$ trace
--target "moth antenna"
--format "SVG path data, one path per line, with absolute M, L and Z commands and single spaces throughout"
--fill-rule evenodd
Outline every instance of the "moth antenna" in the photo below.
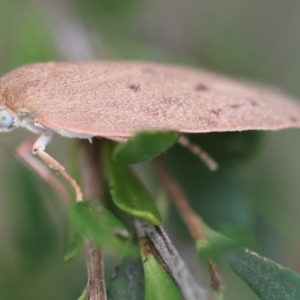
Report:
M 212 171 L 214 171 L 218 169 L 218 165 L 217 163 L 208 153 L 201 149 L 201 147 L 191 142 L 186 136 L 183 135 L 179 137 L 178 143 L 180 144 L 184 147 L 186 148 L 195 155 L 206 164 L 207 167 Z

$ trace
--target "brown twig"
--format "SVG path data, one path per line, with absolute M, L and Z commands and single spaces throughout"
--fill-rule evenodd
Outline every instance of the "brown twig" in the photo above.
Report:
M 93 143 L 91 143 L 87 140 L 83 140 L 84 164 L 83 173 L 82 175 L 83 187 L 85 199 L 90 199 L 95 198 L 102 202 L 103 196 L 102 181 L 103 183 L 103 175 L 102 170 L 103 170 L 100 158 L 100 141 L 97 139 L 93 139 Z
M 87 293 L 87 300 L 107 300 L 106 293 L 104 275 L 104 270 L 103 257 L 100 249 L 93 244 L 89 241 L 87 241 L 86 246 L 86 256 L 88 276 Z
M 221 294 L 224 292 L 225 288 L 225 282 L 216 264 L 213 260 L 210 260 L 208 264 L 208 268 L 210 276 L 211 282 L 211 288 L 216 292 L 219 294 Z
M 179 185 L 176 181 L 171 175 L 163 164 L 160 160 L 156 159 L 154 162 L 158 175 L 163 186 L 173 201 L 180 215 L 187 227 L 196 244 L 201 240 L 205 239 L 205 235 L 202 229 L 202 222 L 197 214 L 196 214 L 191 207 Z M 222 293 L 224 291 L 225 287 L 224 279 L 222 277 L 214 261 L 210 260 L 208 263 L 208 267 L 211 279 L 211 283 L 212 289 L 218 293 Z
M 83 141 L 84 165 L 82 177 L 85 199 L 97 199 L 102 202 L 103 196 L 103 191 L 102 187 L 103 177 L 99 151 L 99 140 L 93 140 L 93 144 L 91 144 L 87 141 Z M 96 246 L 89 241 L 86 242 L 86 258 L 88 275 L 87 294 L 87 300 L 107 300 L 104 276 L 104 270 L 103 257 L 100 248 Z
M 198 145 L 197 145 L 193 143 L 184 135 L 181 135 L 178 141 L 179 145 L 180 144 L 184 147 L 188 149 L 190 151 L 206 164 L 206 165 L 211 171 L 215 171 L 218 169 L 218 165 L 216 161 L 206 152 Z
M 196 281 L 191 274 L 186 265 L 162 227 L 158 226 L 155 227 L 149 224 L 142 222 L 138 220 L 135 220 L 135 225 L 139 239 L 141 239 L 146 236 L 150 238 L 153 244 L 168 268 L 172 277 L 180 289 L 184 298 L 184 299 L 195 300 L 212 300 L 211 296 L 204 283 L 200 281 Z
M 185 197 L 179 185 L 176 181 L 169 173 L 166 168 L 158 158 L 154 163 L 159 177 L 163 187 L 172 199 L 178 210 L 183 220 L 187 226 L 191 235 L 196 242 L 205 238 L 205 236 L 202 230 L 202 225 L 200 220 L 197 214 L 193 211 Z

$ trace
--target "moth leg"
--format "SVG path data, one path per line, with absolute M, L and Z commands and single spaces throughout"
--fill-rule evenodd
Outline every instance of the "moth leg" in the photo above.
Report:
M 218 165 L 216 161 L 207 153 L 203 150 L 202 150 L 200 146 L 196 145 L 189 140 L 186 136 L 182 135 L 179 139 L 178 142 L 182 146 L 186 148 L 195 155 L 203 161 L 211 171 L 214 171 L 218 169 Z
M 57 193 L 64 202 L 64 203 L 68 203 L 69 201 L 69 196 L 67 192 L 65 187 L 63 185 L 49 170 L 45 165 L 38 160 L 33 157 L 31 153 L 32 147 L 36 139 L 36 136 L 33 136 L 23 142 L 18 146 L 17 151 L 17 158 L 21 159 L 24 163 L 25 162 L 28 167 L 39 175 L 44 181 L 48 182 Z
M 44 162 L 47 165 L 62 176 L 71 184 L 75 191 L 76 195 L 76 200 L 78 201 L 82 201 L 83 197 L 81 189 L 75 180 L 66 172 L 64 167 L 58 162 L 48 154 L 44 151 L 46 146 L 51 140 L 54 134 L 54 132 L 50 131 L 45 131 L 45 132 L 41 134 L 34 144 L 32 149 L 32 153 L 38 155 Z

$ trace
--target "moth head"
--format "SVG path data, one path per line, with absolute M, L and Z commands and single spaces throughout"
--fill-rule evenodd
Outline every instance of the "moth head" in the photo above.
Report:
M 8 132 L 12 130 L 16 127 L 15 117 L 5 108 L 0 109 L 0 132 Z

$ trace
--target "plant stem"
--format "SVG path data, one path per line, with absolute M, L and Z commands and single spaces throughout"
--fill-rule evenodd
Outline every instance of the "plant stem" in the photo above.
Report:
M 160 160 L 157 159 L 153 161 L 158 175 L 163 186 L 173 201 L 182 219 L 188 228 L 188 229 L 196 244 L 201 240 L 205 239 L 205 234 L 202 228 L 202 222 L 199 216 L 194 212 L 179 185 L 176 181 L 171 175 L 163 164 Z M 216 263 L 211 259 L 208 263 L 208 269 L 210 274 L 211 282 L 211 286 L 213 290 L 220 294 L 222 294 L 225 288 L 224 280 L 221 275 L 217 267 Z
M 212 300 L 211 296 L 204 283 L 194 279 L 188 269 L 185 263 L 180 256 L 176 249 L 167 235 L 164 231 L 162 227 L 158 226 L 153 226 L 149 224 L 142 222 L 138 220 L 135 220 L 135 227 L 136 227 L 139 239 L 141 239 L 146 236 L 150 238 L 153 244 L 168 268 L 172 277 L 177 284 L 181 291 L 184 299 L 193 300 Z
M 180 214 L 194 240 L 197 241 L 204 239 L 205 237 L 204 233 L 202 229 L 202 225 L 199 216 L 193 211 L 181 189 L 176 181 L 170 174 L 166 168 L 161 161 L 157 159 L 158 160 L 154 160 L 154 164 L 157 170 L 157 173 L 159 177 L 163 187 L 172 199 Z
M 103 202 L 103 189 L 102 185 L 103 181 L 103 174 L 102 170 L 103 170 L 100 158 L 100 143 L 98 139 L 93 139 L 93 144 L 86 140 L 83 143 L 84 165 L 82 172 L 82 181 L 85 199 L 97 199 L 101 202 Z
M 107 300 L 106 293 L 105 283 L 104 276 L 104 268 L 103 257 L 100 249 L 93 244 L 89 241 L 87 241 L 86 246 L 86 256 L 88 276 L 87 293 L 87 300 Z
M 184 147 L 188 149 L 190 151 L 206 164 L 206 165 L 211 171 L 215 171 L 218 169 L 218 165 L 216 161 L 206 152 L 198 145 L 197 145 L 193 143 L 184 135 L 183 135 L 179 138 L 178 143 L 180 144 Z
M 92 144 L 87 141 L 83 141 L 84 165 L 82 173 L 82 179 L 85 199 L 98 199 L 101 203 L 103 200 L 103 187 L 102 189 L 103 177 L 99 149 L 99 140 L 94 139 Z M 89 241 L 86 241 L 86 259 L 88 275 L 87 294 L 87 300 L 107 300 L 105 284 L 103 256 L 99 247 L 96 246 Z

